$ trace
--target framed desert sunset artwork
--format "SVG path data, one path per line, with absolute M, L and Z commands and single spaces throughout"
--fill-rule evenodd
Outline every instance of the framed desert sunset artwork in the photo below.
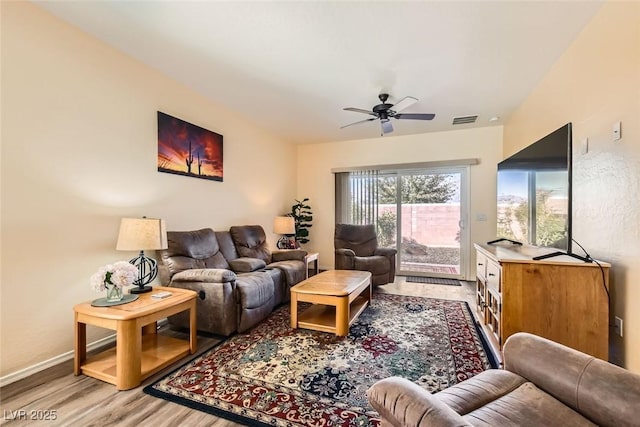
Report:
M 223 181 L 223 136 L 213 132 L 158 111 L 158 152 L 157 163 L 158 171 L 174 174 L 211 180 L 218 181 Z

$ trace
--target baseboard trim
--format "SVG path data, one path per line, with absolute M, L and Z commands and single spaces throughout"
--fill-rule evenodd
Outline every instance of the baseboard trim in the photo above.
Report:
M 62 354 L 9 374 L 0 378 L 0 388 L 10 384 L 35 374 L 49 368 L 74 358 L 74 351 L 69 351 Z M 87 351 L 91 351 L 101 347 L 115 342 L 116 334 L 113 334 L 98 340 L 87 345 Z
M 0 388 L 8 385 L 20 380 L 28 377 L 44 370 L 74 358 L 74 352 L 73 350 L 43 361 L 28 367 L 9 374 L 0 378 Z M 116 338 L 116 334 L 112 334 L 108 336 L 88 344 L 87 345 L 87 351 L 89 352 L 109 344 L 115 343 Z M 166 319 L 163 319 L 158 322 L 158 328 L 168 323 Z

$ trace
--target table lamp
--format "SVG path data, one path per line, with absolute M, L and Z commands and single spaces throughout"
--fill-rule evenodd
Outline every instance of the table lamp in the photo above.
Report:
M 150 283 L 157 277 L 158 269 L 156 260 L 145 256 L 144 250 L 151 250 L 164 249 L 168 248 L 167 241 L 166 225 L 164 220 L 151 218 L 141 217 L 143 218 L 122 218 L 120 226 L 116 249 L 128 251 L 139 250 L 139 255 L 129 261 L 130 263 L 138 268 L 138 278 L 133 284 L 139 287 L 130 289 L 130 293 L 137 294 L 148 292 L 152 290 L 152 286 L 145 286 Z
M 273 232 L 276 234 L 281 234 L 282 236 L 277 243 L 277 247 L 280 249 L 285 249 L 289 248 L 289 240 L 287 235 L 296 235 L 295 226 L 295 222 L 293 217 L 285 216 L 279 216 L 275 218 L 274 223 Z

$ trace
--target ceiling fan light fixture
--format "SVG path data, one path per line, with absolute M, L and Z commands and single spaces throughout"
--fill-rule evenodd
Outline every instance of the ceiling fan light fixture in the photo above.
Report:
M 422 120 L 432 120 L 436 114 L 416 113 L 397 113 L 417 102 L 417 98 L 407 96 L 394 105 L 386 102 L 389 96 L 387 93 L 382 93 L 377 96 L 381 103 L 374 106 L 369 110 L 351 107 L 345 108 L 342 110 L 367 114 L 375 117 L 363 120 L 342 126 L 341 129 L 349 126 L 373 120 L 379 119 L 381 124 L 382 134 L 393 132 L 393 127 L 389 118 L 399 119 Z
M 388 118 L 384 119 L 381 119 L 381 127 L 382 131 L 381 136 L 387 133 L 389 133 L 393 132 L 393 128 L 392 124 Z

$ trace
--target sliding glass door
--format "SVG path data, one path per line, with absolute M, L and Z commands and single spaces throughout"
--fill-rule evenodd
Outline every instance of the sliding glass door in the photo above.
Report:
M 469 252 L 466 226 L 467 210 L 467 167 L 446 168 L 428 168 L 416 170 L 381 170 L 353 172 L 336 187 L 337 201 L 336 206 L 340 205 L 336 218 L 342 218 L 341 222 L 357 224 L 376 223 L 379 246 L 398 249 L 397 274 L 405 275 L 465 278 L 465 260 Z
M 399 234 L 402 244 L 398 252 L 399 274 L 422 275 L 444 277 L 462 277 L 461 247 L 464 222 L 462 220 L 463 216 L 461 198 L 462 171 L 428 171 L 421 173 L 404 173 L 400 176 L 402 192 Z

